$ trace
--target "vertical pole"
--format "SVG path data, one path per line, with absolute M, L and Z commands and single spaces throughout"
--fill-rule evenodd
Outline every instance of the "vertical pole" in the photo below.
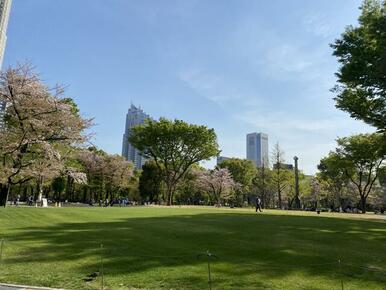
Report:
M 341 289 L 344 290 L 343 277 L 342 277 L 343 275 L 341 263 L 341 259 L 338 260 L 339 265 L 339 269 L 341 282 Z
M 103 260 L 103 244 L 101 244 L 101 270 L 100 268 L 101 274 L 101 289 L 104 290 L 104 275 Z
M 300 209 L 299 189 L 299 181 L 298 164 L 298 157 L 296 156 L 294 157 L 295 167 L 295 207 L 298 209 Z
M 3 251 L 4 239 L 1 239 L 0 248 L 0 262 L 1 264 L 3 253 Z
M 209 289 L 212 290 L 211 280 L 211 276 L 210 261 L 210 256 L 208 256 L 208 275 Z

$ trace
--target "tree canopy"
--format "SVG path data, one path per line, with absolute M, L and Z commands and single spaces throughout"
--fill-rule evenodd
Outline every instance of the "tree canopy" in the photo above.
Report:
M 142 171 L 139 180 L 139 189 L 141 196 L 144 200 L 148 200 L 149 202 L 153 202 L 157 201 L 161 197 L 162 191 L 162 182 L 161 173 L 154 160 L 148 160 L 142 167 Z
M 160 171 L 162 178 L 166 185 L 168 205 L 172 204 L 174 191 L 178 183 L 192 165 L 200 161 L 209 159 L 219 154 L 217 139 L 214 129 L 210 129 L 205 126 L 189 124 L 181 120 L 176 120 L 172 121 L 160 117 L 159 121 L 147 120 L 145 124 L 134 127 L 128 141 L 139 150 L 144 157 L 154 160 Z
M 197 183 L 198 187 L 204 190 L 209 193 L 210 199 L 217 204 L 221 204 L 221 200 L 227 200 L 231 199 L 233 190 L 236 189 L 237 185 L 234 181 L 231 174 L 227 168 L 215 168 L 214 170 L 208 171 L 198 171 Z
M 29 65 L 21 65 L 15 68 L 11 68 L 4 72 L 0 73 L 0 99 L 7 103 L 5 118 L 5 129 L 0 131 L 0 157 L 3 164 L 3 169 L 0 173 L 1 190 L 0 195 L 0 205 L 5 205 L 11 185 L 22 183 L 35 178 L 41 178 L 43 170 L 55 171 L 61 158 L 60 151 L 60 146 L 72 146 L 83 143 L 87 138 L 83 131 L 92 124 L 90 120 L 82 119 L 75 110 L 74 103 L 67 98 L 63 98 L 64 90 L 59 85 L 52 89 L 45 85 Z
M 384 132 L 386 131 L 386 20 L 386 1 L 366 0 L 361 7 L 361 13 L 358 27 L 348 26 L 342 36 L 330 45 L 333 49 L 333 55 L 337 57 L 340 67 L 336 75 L 338 79 L 338 83 L 333 90 L 337 94 L 335 98 L 337 108 L 350 113 L 351 117 L 362 120 Z
M 242 205 L 247 199 L 247 194 L 251 192 L 252 186 L 252 182 L 255 176 L 256 172 L 256 166 L 252 161 L 244 159 L 236 158 L 231 158 L 226 160 L 225 160 L 218 165 L 220 168 L 224 168 L 228 169 L 234 181 L 238 184 L 235 197 L 235 201 L 236 205 Z
M 367 199 L 373 188 L 374 184 L 378 178 L 381 171 L 384 166 L 384 161 L 386 157 L 386 140 L 383 134 L 373 134 L 361 134 L 348 137 L 339 138 L 337 141 L 338 146 L 335 152 L 331 152 L 328 157 L 322 159 L 319 167 L 321 171 L 321 177 L 332 182 L 337 191 L 344 181 L 345 183 L 345 178 L 355 186 L 361 202 L 361 208 L 362 212 L 366 212 L 366 207 Z

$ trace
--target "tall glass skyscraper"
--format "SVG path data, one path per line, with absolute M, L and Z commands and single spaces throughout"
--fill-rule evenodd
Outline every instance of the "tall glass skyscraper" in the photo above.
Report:
M 122 156 L 127 160 L 132 161 L 137 169 L 141 169 L 142 165 L 146 162 L 145 158 L 139 154 L 139 152 L 128 140 L 131 133 L 132 128 L 137 125 L 144 124 L 145 120 L 151 117 L 145 113 L 142 109 L 131 104 L 131 106 L 127 113 L 126 118 L 125 131 L 123 135 L 122 150 Z
M 12 0 L 0 0 L 0 68 L 1 68 L 3 61 L 4 54 L 6 45 L 7 37 L 6 33 L 7 29 Z M 4 117 L 6 105 L 4 101 L 0 99 L 0 128 L 1 130 L 4 126 Z
M 8 23 L 12 0 L 0 0 L 0 66 L 2 65 L 3 61 L 4 54 L 7 38 L 6 32 L 7 30 Z
M 247 159 L 253 161 L 257 167 L 263 167 L 263 164 L 265 167 L 269 167 L 268 136 L 267 134 L 261 133 L 251 133 L 246 135 L 246 142 Z

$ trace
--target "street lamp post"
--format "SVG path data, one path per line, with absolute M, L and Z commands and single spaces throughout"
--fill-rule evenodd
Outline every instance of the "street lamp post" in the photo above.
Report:
M 298 157 L 296 156 L 294 156 L 295 168 L 295 198 L 294 203 L 295 201 L 295 207 L 296 209 L 300 209 L 300 205 L 299 190 L 299 180 L 298 163 Z

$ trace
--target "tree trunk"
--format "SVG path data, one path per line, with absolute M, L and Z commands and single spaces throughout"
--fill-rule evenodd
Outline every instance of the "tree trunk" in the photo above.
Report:
M 172 205 L 173 199 L 173 185 L 168 184 L 167 187 L 167 205 L 170 206 Z
M 300 209 L 301 208 L 301 204 L 299 196 L 295 196 L 294 200 L 295 208 L 296 209 Z
M 279 209 L 282 209 L 282 204 L 281 193 L 280 186 L 278 183 L 278 201 Z
M 67 200 L 71 199 L 70 198 L 70 181 L 71 177 L 69 176 L 67 176 L 66 186 L 65 191 L 65 195 L 64 199 Z
M 10 191 L 11 186 L 8 184 L 0 184 L 0 206 L 6 207 L 7 202 Z
M 43 179 L 44 178 L 40 177 L 39 176 L 37 185 L 38 187 L 38 202 L 42 202 L 43 192 Z
M 361 195 L 361 207 L 362 213 L 366 213 L 366 197 L 363 195 Z

